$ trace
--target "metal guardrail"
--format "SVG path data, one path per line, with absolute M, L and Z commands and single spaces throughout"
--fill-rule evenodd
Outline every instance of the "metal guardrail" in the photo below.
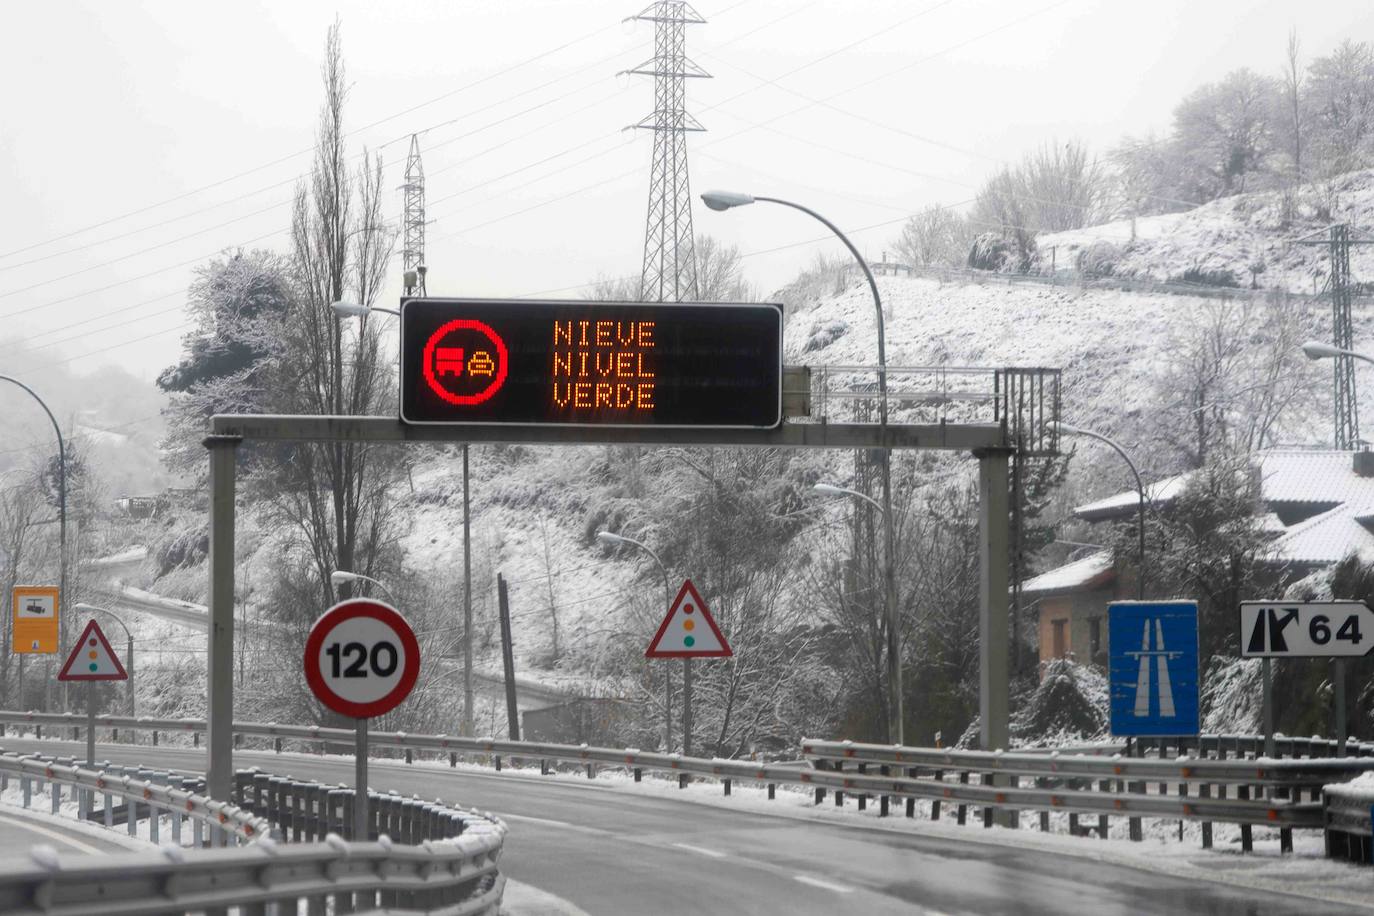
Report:
M 111 826 L 117 812 L 134 835 L 139 821 L 149 824 L 149 839 L 158 843 L 160 820 L 170 818 L 173 844 L 179 844 L 183 817 L 196 824 L 193 846 L 231 842 L 237 847 L 208 849 L 168 846 L 152 851 L 93 858 L 62 859 L 49 847 L 35 847 L 30 865 L 0 871 L 0 912 L 62 914 L 224 913 L 235 907 L 240 913 L 297 912 L 303 902 L 310 913 L 392 911 L 412 913 L 496 915 L 506 882 L 496 869 L 506 830 L 501 820 L 411 798 L 372 793 L 369 838 L 349 838 L 353 790 L 248 771 L 236 773 L 234 802 L 214 801 L 183 787 L 201 781 L 132 767 L 82 768 L 57 759 L 0 753 L 0 783 L 20 779 L 26 807 L 33 787 L 46 784 L 54 813 L 61 807 L 62 786 L 76 794 L 81 818 Z M 104 810 L 95 808 L 96 797 L 104 797 Z M 121 811 L 113 804 L 115 797 L 125 800 Z
M 492 757 L 499 770 L 503 758 L 539 761 L 545 773 L 551 760 L 585 766 L 590 777 L 597 765 L 626 768 L 638 779 L 645 770 L 675 775 L 683 786 L 694 776 L 721 780 L 728 795 L 734 780 L 767 784 L 771 798 L 777 785 L 800 786 L 813 791 L 818 804 L 829 790 L 841 801 L 846 793 L 858 798 L 861 810 L 869 798 L 878 798 L 881 814 L 888 814 L 891 798 L 906 800 L 906 816 L 914 816 L 915 800 L 958 806 L 959 823 L 964 822 L 968 806 L 980 808 L 985 826 L 991 826 L 996 811 L 1040 811 L 1043 830 L 1050 812 L 1137 817 L 1143 816 L 1290 828 L 1321 828 L 1321 803 L 1277 798 L 1279 794 L 1297 794 L 1277 765 L 1230 761 L 1227 781 L 1238 783 L 1237 797 L 1172 796 L 1145 791 L 1144 779 L 1188 782 L 1175 763 L 1166 771 L 1116 773 L 1110 768 L 1127 762 L 1086 755 L 1076 756 L 884 748 L 880 746 L 850 746 L 927 755 L 918 759 L 863 762 L 900 770 L 899 774 L 825 770 L 737 760 L 696 758 L 642 751 L 437 735 L 373 732 L 368 736 L 371 747 L 403 749 L 408 763 L 417 750 L 447 755 L 451 766 L 459 754 Z M 278 751 L 287 740 L 317 746 L 351 747 L 353 731 L 312 726 L 234 723 L 235 737 L 269 738 Z M 99 716 L 98 727 L 148 728 L 197 733 L 206 727 L 203 721 Z M 0 712 L 0 722 L 22 722 L 79 728 L 84 719 L 53 714 Z M 1374 768 L 1374 760 L 1300 762 L 1345 765 L 1350 773 Z M 844 743 L 807 741 L 803 748 L 812 752 L 822 745 Z M 1267 786 L 1280 787 L 1270 798 L 1259 797 Z M 997 764 L 1010 758 L 1024 769 Z M 1332 767 L 1326 766 L 1321 779 L 1329 779 Z M 958 776 L 958 782 L 944 779 L 946 773 Z
M 64 786 L 76 798 L 81 819 L 103 823 L 105 827 L 113 827 L 116 816 L 127 825 L 129 835 L 136 835 L 139 820 L 148 822 L 151 841 L 158 842 L 160 822 L 164 817 L 168 820 L 174 841 L 180 842 L 183 819 L 194 823 L 195 846 L 207 842 L 213 846 L 248 843 L 270 834 L 271 826 L 267 820 L 230 802 L 210 799 L 199 792 L 204 781 L 168 774 L 107 765 L 96 768 L 78 766 L 71 758 L 49 758 L 0 752 L 0 792 L 13 780 L 19 782 L 23 807 L 29 808 L 34 791 L 47 787 L 54 815 L 60 810 Z
M 1374 826 L 1371 822 L 1371 808 L 1374 804 L 1374 787 L 1328 786 L 1323 793 L 1325 847 L 1327 857 L 1344 859 L 1369 864 L 1374 856 Z
M 1197 757 L 1162 759 L 1076 754 L 928 749 L 830 741 L 806 740 L 802 746 L 802 758 L 836 765 L 855 764 L 958 771 L 962 770 L 1025 776 L 1077 777 L 1090 779 L 1115 778 L 1163 782 L 1243 784 L 1319 790 L 1326 782 L 1374 770 L 1374 759 L 1355 757 L 1338 758 L 1248 759 L 1217 760 Z

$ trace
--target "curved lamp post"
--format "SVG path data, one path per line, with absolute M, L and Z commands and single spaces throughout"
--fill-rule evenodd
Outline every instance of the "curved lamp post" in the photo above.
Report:
M 342 570 L 336 570 L 330 573 L 331 584 L 336 588 L 340 585 L 359 581 L 373 584 L 382 590 L 393 604 L 399 604 L 394 595 L 384 583 L 373 577 Z
M 332 309 L 338 317 L 365 317 L 373 313 L 377 312 L 399 317 L 399 311 L 375 306 L 362 305 L 348 300 L 339 300 L 330 304 Z
M 469 443 L 462 443 L 463 475 L 464 627 L 465 634 L 472 633 L 471 572 L 469 474 Z M 471 738 L 473 731 L 473 697 L 471 640 L 465 635 L 464 642 L 465 673 L 464 678 L 464 701 L 461 734 Z M 338 318 L 366 317 L 375 312 L 400 317 L 400 312 L 396 310 L 359 304 L 348 300 L 337 300 L 330 305 Z M 426 269 L 423 265 L 418 268 L 422 276 Z
M 65 442 L 55 416 L 40 396 L 26 384 L 10 376 L 0 375 L 0 381 L 10 382 L 25 391 L 42 407 L 53 427 L 57 440 L 59 451 L 58 493 L 59 497 L 59 604 L 66 600 L 67 566 L 66 531 L 66 498 L 67 494 Z M 63 706 L 66 707 L 67 685 L 63 681 Z M 65 616 L 59 616 L 61 630 L 65 631 Z M 60 605 L 57 612 L 61 615 Z
M 665 601 L 664 608 L 665 615 L 671 605 L 672 599 L 670 581 L 666 566 L 656 552 L 640 541 L 603 530 L 596 533 L 596 539 L 603 544 L 616 545 L 624 544 L 642 551 L 656 562 L 662 575 Z M 683 750 L 684 755 L 690 755 L 690 680 L 691 674 L 690 659 L 684 659 L 684 702 L 683 719 L 684 727 Z M 670 669 L 665 667 L 665 700 L 664 753 L 671 753 L 671 682 Z
M 896 592 L 895 587 L 895 535 L 891 505 L 890 449 L 885 447 L 879 451 L 885 543 L 885 597 L 888 635 L 887 643 L 889 695 L 889 740 L 897 744 L 903 744 L 903 724 L 901 664 L 898 653 Z M 773 197 L 757 196 L 737 192 L 715 190 L 702 193 L 701 198 L 708 208 L 718 212 L 759 202 L 769 202 L 799 210 L 825 225 L 846 247 L 860 266 L 872 294 L 875 308 L 879 370 L 880 424 L 885 429 L 888 417 L 885 338 L 885 329 L 882 302 L 876 281 L 865 259 L 842 231 L 822 215 L 801 204 Z
M 1124 448 L 1110 438 L 1102 434 L 1060 422 L 1049 424 L 1063 435 L 1078 435 L 1094 439 L 1108 445 L 1124 460 L 1134 476 L 1138 495 L 1138 551 L 1137 600 L 1143 600 L 1146 563 L 1145 524 L 1146 498 L 1142 479 L 1135 464 Z

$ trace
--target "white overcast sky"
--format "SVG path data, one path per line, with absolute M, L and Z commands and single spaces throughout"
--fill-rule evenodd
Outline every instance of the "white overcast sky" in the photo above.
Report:
M 596 275 L 638 274 L 652 139 L 648 132 L 621 130 L 652 110 L 652 78 L 616 76 L 652 54 L 652 24 L 620 22 L 640 9 L 633 0 L 467 0 L 143 2 L 0 2 L 0 339 L 23 338 L 82 371 L 114 362 L 149 380 L 177 357 L 185 289 L 194 265 L 227 248 L 268 246 L 284 250 L 293 180 L 306 168 L 320 99 L 319 68 L 326 28 L 338 16 L 353 89 L 347 112 L 354 150 L 381 150 L 391 186 L 399 185 L 409 133 L 420 131 L 428 179 L 430 294 L 577 297 Z M 689 84 L 689 108 L 709 130 L 689 139 L 693 191 L 722 187 L 796 198 L 829 215 L 874 257 L 890 244 L 902 216 L 928 204 L 964 202 L 997 164 L 1051 139 L 1080 138 L 1100 152 L 1126 134 L 1164 129 L 1180 96 L 1238 66 L 1277 75 L 1288 30 L 1297 27 L 1306 57 L 1327 53 L 1342 38 L 1374 39 L 1374 3 L 1362 0 L 703 0 L 696 6 L 709 23 L 689 28 L 688 52 L 714 78 Z M 696 228 L 741 246 L 751 279 L 766 290 L 780 285 L 815 255 L 820 228 L 793 211 L 762 206 L 720 215 L 696 206 Z

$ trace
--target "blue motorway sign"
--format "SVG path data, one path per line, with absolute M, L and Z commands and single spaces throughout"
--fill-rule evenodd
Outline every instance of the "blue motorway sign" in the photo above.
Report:
M 1188 601 L 1125 602 L 1109 604 L 1109 667 L 1111 731 L 1114 736 L 1161 737 L 1196 736 L 1199 732 L 1199 678 L 1198 619 L 1197 603 Z

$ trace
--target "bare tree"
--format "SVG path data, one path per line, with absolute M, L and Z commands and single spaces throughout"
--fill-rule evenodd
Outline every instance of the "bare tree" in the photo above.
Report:
M 1176 108 L 1174 114 L 1175 136 L 1184 161 L 1183 192 L 1203 201 L 1247 191 L 1256 176 L 1268 170 L 1274 146 L 1274 123 L 1280 95 L 1277 82 L 1243 68 L 1227 74 L 1217 83 L 1204 85 L 1185 98 Z
M 940 266 L 961 266 L 967 258 L 973 234 L 967 220 L 960 214 L 945 206 L 932 205 L 909 219 L 903 226 L 901 234 L 894 246 L 898 255 L 905 264 L 915 267 Z
M 1304 124 L 1302 105 L 1303 78 L 1299 67 L 1300 45 L 1296 28 L 1292 28 L 1287 41 L 1283 74 L 1283 88 L 1289 121 L 1287 125 L 1293 166 L 1294 184 L 1302 183 L 1302 135 Z
M 737 245 L 724 245 L 711 236 L 703 234 L 697 237 L 695 246 L 700 301 L 719 301 L 742 302 L 755 301 L 760 297 L 743 276 L 742 259 Z

